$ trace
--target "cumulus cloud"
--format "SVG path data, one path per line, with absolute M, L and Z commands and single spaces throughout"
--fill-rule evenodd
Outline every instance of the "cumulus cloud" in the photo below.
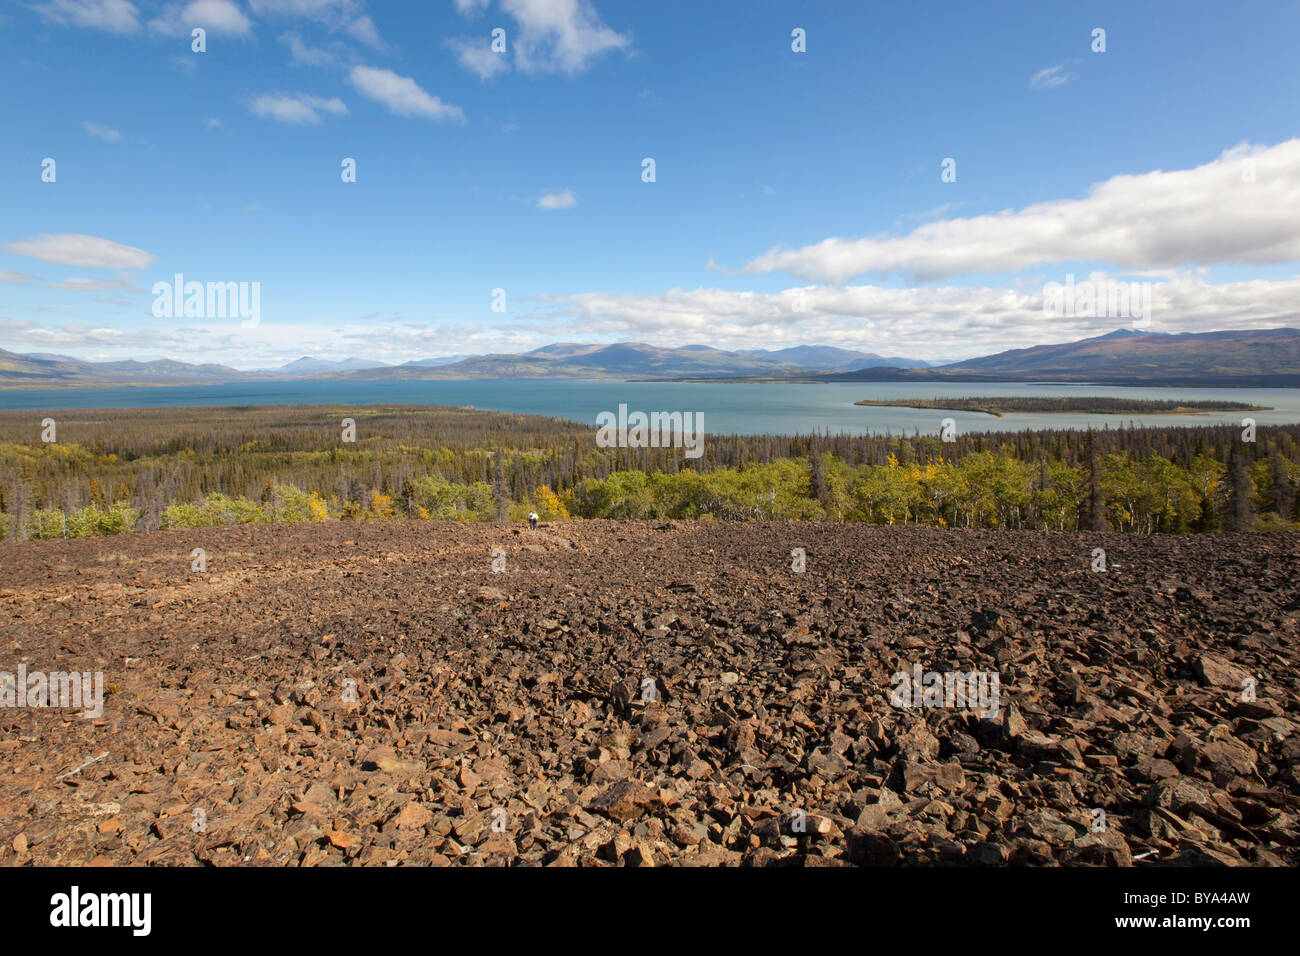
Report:
M 454 38 L 447 41 L 448 46 L 454 51 L 457 59 L 461 66 L 479 75 L 480 79 L 489 79 L 498 74 L 509 70 L 509 63 L 506 55 L 492 52 L 490 39 L 485 38 Z
M 1003 274 L 1047 263 L 1076 261 L 1110 263 L 1125 270 L 1225 263 L 1261 265 L 1300 261 L 1300 138 L 1269 147 L 1241 146 L 1224 152 L 1215 160 L 1193 169 L 1116 176 L 1091 188 L 1086 198 L 1054 200 L 992 214 L 927 223 L 904 235 L 854 239 L 832 238 L 799 249 L 773 250 L 750 261 L 742 271 L 748 273 L 787 272 L 806 281 L 841 283 L 858 276 L 896 274 L 920 282 L 973 273 Z
M 170 347 L 176 351 L 175 358 L 184 361 L 193 361 L 193 352 L 188 351 L 194 340 L 180 329 L 152 329 L 128 330 L 88 326 L 77 323 L 49 326 L 18 320 L 0 320 L 0 341 L 12 346 L 34 346 L 42 350 L 55 348 L 67 353 L 82 352 L 81 358 L 96 361 L 138 358 L 155 354 L 158 349 Z M 91 355 L 84 355 L 86 348 L 95 350 Z M 112 352 L 103 352 L 103 348 L 110 348 Z
M 517 21 L 518 33 L 514 45 L 516 63 L 525 72 L 560 71 L 572 74 L 585 69 L 605 53 L 630 47 L 631 38 L 605 26 L 590 3 L 585 0 L 503 0 L 501 7 Z
M 33 7 L 46 20 L 61 24 L 96 29 L 119 34 L 135 32 L 139 28 L 138 11 L 134 4 L 126 0 L 51 0 Z
M 384 45 L 374 21 L 366 11 L 364 0 L 249 0 L 249 5 L 255 14 L 261 17 L 293 18 L 312 21 L 325 27 L 332 32 L 341 31 L 360 43 L 377 50 L 383 49 Z
M 465 122 L 465 116 L 460 107 L 444 103 L 441 99 L 426 92 L 412 78 L 401 76 L 389 70 L 362 66 L 357 66 L 351 70 L 349 78 L 352 84 L 363 96 L 383 104 L 395 115 L 407 117 L 424 117 L 439 121 L 452 121 Z
M 364 44 L 374 49 L 382 49 L 383 45 L 377 29 L 370 16 L 366 15 L 354 20 L 345 28 L 346 32 Z
M 56 351 L 92 360 L 172 358 L 192 363 L 199 354 L 207 361 L 245 369 L 274 367 L 303 356 L 306 343 L 311 343 L 310 352 L 323 358 L 342 359 L 359 355 L 396 365 L 409 360 L 455 353 L 522 352 L 542 344 L 530 330 L 483 325 L 386 320 L 372 314 L 352 323 L 264 323 L 256 329 L 240 329 L 234 334 L 226 326 L 172 326 L 114 329 L 73 322 L 66 323 L 0 319 L 0 347 L 13 347 L 23 351 Z
M 605 53 L 630 48 L 631 38 L 605 26 L 589 0 L 502 0 L 500 9 L 514 20 L 514 31 L 508 33 L 516 67 L 525 72 L 563 72 L 572 75 L 587 69 Z M 457 51 L 460 64 L 486 78 L 505 67 L 491 65 L 475 48 L 477 40 L 458 38 L 449 41 Z M 463 15 L 473 15 L 487 8 L 488 0 L 456 0 L 458 8 Z
M 338 57 L 334 52 L 320 48 L 309 47 L 296 32 L 291 31 L 279 36 L 278 41 L 289 46 L 291 54 L 291 61 L 292 65 L 327 66 L 338 63 Z
M 559 192 L 544 193 L 537 201 L 537 207 L 546 210 L 553 210 L 571 208 L 577 204 L 576 196 L 571 189 L 565 189 Z
M 115 129 L 96 123 L 89 121 L 84 121 L 83 126 L 84 130 L 89 134 L 108 142 L 120 142 L 123 138 L 121 133 Z
M 169 36 L 189 36 L 194 28 L 200 27 L 211 33 L 245 37 L 251 33 L 251 23 L 233 0 L 193 0 L 185 4 L 168 4 L 163 7 L 160 15 L 149 21 L 150 30 Z
M 957 286 L 909 289 L 874 286 L 809 286 L 768 293 L 714 289 L 675 290 L 654 294 L 585 293 L 545 297 L 554 318 L 570 319 L 567 333 L 604 339 L 632 339 L 704 342 L 726 348 L 776 347 L 816 343 L 937 361 L 959 359 L 1009 349 L 1076 340 L 1135 325 L 1150 331 L 1196 332 L 1300 326 L 1300 277 L 1275 281 L 1257 280 L 1211 285 L 1198 273 L 1181 273 L 1151 285 L 1151 316 L 1140 320 L 1119 316 L 1096 315 L 1060 316 L 1046 312 L 1043 287 L 1017 289 Z M 1077 277 L 1097 283 L 1112 281 L 1105 273 Z M 551 330 L 564 333 L 567 327 L 553 324 Z M 1046 279 L 1064 283 L 1065 274 Z
M 121 358 L 149 358 L 174 349 L 177 359 L 202 353 L 206 359 L 246 368 L 264 367 L 299 357 L 305 340 L 315 344 L 323 356 L 339 358 L 357 355 L 393 362 L 454 352 L 521 352 L 550 341 L 670 341 L 676 344 L 697 343 L 732 349 L 822 344 L 937 362 L 958 360 L 1014 348 L 1071 341 L 1138 324 L 1121 318 L 1047 316 L 1041 283 L 1033 288 L 945 287 L 918 289 L 810 286 L 765 293 L 702 288 L 641 295 L 594 293 L 541 297 L 533 313 L 523 312 L 510 324 L 447 324 L 380 319 L 378 312 L 348 323 L 268 324 L 233 335 L 223 327 L 116 331 L 77 325 L 50 327 L 0 321 L 0 341 L 73 349 L 112 345 Z M 1300 326 L 1300 278 L 1210 284 L 1197 272 L 1174 274 L 1152 286 L 1153 320 L 1140 326 L 1151 331 L 1203 332 Z M 1078 278 L 1107 282 L 1107 274 Z M 517 309 L 529 300 L 515 298 Z M 1064 275 L 1044 278 L 1063 282 Z
M 327 99 L 302 93 L 272 93 L 256 96 L 250 101 L 249 107 L 255 115 L 291 124 L 302 125 L 318 124 L 321 120 L 320 113 L 324 112 L 336 115 L 347 114 L 348 110 L 345 104 L 338 98 Z
M 4 244 L 3 249 L 12 254 L 33 258 L 49 263 L 90 268 L 135 269 L 143 268 L 156 260 L 155 256 L 142 250 L 99 237 L 77 234 L 45 234 L 32 239 Z

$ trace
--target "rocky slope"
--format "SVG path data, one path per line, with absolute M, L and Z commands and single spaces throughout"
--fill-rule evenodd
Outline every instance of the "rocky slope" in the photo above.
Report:
M 700 865 L 1296 864 L 1300 786 L 1296 647 L 1300 601 L 1294 578 L 1300 540 L 1288 535 L 1155 537 L 954 531 L 804 524 L 670 524 L 578 522 L 528 530 L 451 524 L 389 522 L 205 529 L 87 540 L 0 544 L 0 671 L 103 671 L 106 695 L 102 717 L 86 720 L 69 710 L 0 708 L 0 862 L 7 864 L 434 865 Z M 922 670 L 998 676 L 997 714 L 962 706 L 894 707 L 895 673 Z M 207 572 L 192 571 L 192 549 L 205 549 Z M 1106 549 L 1107 571 L 1092 571 L 1094 547 Z M 791 550 L 805 549 L 806 571 L 793 572 Z M 492 571 L 499 546 L 506 570 Z

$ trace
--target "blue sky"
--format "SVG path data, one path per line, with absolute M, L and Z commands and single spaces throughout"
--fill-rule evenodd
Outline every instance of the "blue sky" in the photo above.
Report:
M 6 92 L 0 153 L 0 348 L 102 359 L 167 357 L 261 368 L 305 355 L 403 360 L 453 353 L 522 350 L 555 341 L 641 341 L 745 347 L 828 344 L 936 360 L 1081 337 L 1123 326 L 1179 331 L 1300 325 L 1300 57 L 1300 3 L 1141 3 L 611 2 L 607 0 L 432 0 L 415 4 L 349 0 L 33 0 L 0 12 L 0 72 Z M 151 287 L 179 272 L 189 281 L 260 283 L 260 321 L 254 329 L 225 317 L 157 317 Z M 1154 304 L 1143 316 L 1044 313 L 1043 288 L 1067 277 L 1148 283 Z M 340 181 L 343 158 L 356 159 L 357 182 Z M 493 29 L 505 30 L 506 54 L 488 49 Z M 206 29 L 206 52 L 191 51 L 193 27 Z M 806 30 L 806 53 L 792 50 L 793 29 Z M 655 182 L 642 181 L 643 158 L 655 159 Z M 42 182 L 43 159 L 55 160 L 55 182 Z M 506 312 L 492 312 L 493 290 L 504 289 Z M 1093 29 L 1105 29 L 1105 52 L 1093 52 Z M 940 179 L 946 158 L 955 160 L 955 182 Z

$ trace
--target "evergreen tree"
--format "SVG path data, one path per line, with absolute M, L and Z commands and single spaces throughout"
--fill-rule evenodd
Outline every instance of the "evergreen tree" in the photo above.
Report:
M 1270 464 L 1271 476 L 1271 484 L 1269 496 L 1273 509 L 1281 519 L 1288 521 L 1292 520 L 1296 502 L 1296 490 L 1294 485 L 1291 481 L 1286 467 L 1278 454 L 1273 454 Z
M 508 520 L 510 503 L 509 493 L 507 487 L 504 460 L 505 454 L 503 450 L 499 450 L 496 455 L 493 489 L 497 522 L 503 522 Z
M 1108 529 L 1105 514 L 1105 501 L 1102 486 L 1102 476 L 1099 455 L 1094 447 L 1093 432 L 1089 430 L 1085 444 L 1085 450 L 1089 463 L 1089 495 L 1086 519 L 1086 529 L 1093 531 L 1103 531 Z
M 1243 455 L 1238 445 L 1234 445 L 1231 452 L 1231 459 L 1229 467 L 1229 492 L 1225 530 L 1232 532 L 1243 532 L 1251 530 L 1254 520 L 1254 505 L 1252 499 L 1254 486 L 1246 467 Z
M 811 450 L 811 470 L 810 489 L 811 497 L 822 505 L 827 517 L 831 517 L 833 506 L 829 486 L 825 477 L 821 451 L 815 440 Z

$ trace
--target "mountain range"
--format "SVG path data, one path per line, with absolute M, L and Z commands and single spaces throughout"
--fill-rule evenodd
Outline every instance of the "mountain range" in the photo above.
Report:
M 1018 349 L 923 370 L 877 370 L 875 376 L 853 371 L 824 377 L 831 381 L 874 381 L 1069 382 L 1126 385 L 1196 386 L 1203 385 L 1275 387 L 1300 387 L 1300 329 L 1281 328 L 1265 330 L 1223 331 L 1200 333 L 1155 333 L 1132 330 L 1118 330 L 1102 336 L 1064 344 Z
M 1004 351 L 993 355 L 944 364 L 817 345 L 771 350 L 729 351 L 702 345 L 664 347 L 640 343 L 555 343 L 521 354 L 458 355 L 412 360 L 396 366 L 357 358 L 339 361 L 304 357 L 276 368 L 243 371 L 217 364 L 192 364 L 173 360 L 90 362 L 56 354 L 0 352 L 0 388 L 167 384 L 202 384 L 313 379 L 317 380 L 600 379 L 778 382 L 1001 382 L 1043 381 L 1118 384 L 1300 386 L 1300 329 L 1282 329 L 1193 333 L 1157 333 L 1123 329 L 1075 342 Z

